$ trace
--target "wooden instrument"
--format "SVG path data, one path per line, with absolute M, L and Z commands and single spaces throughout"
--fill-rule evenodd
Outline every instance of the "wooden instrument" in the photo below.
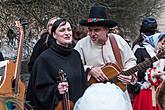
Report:
M 74 105 L 72 101 L 69 100 L 69 93 L 67 90 L 64 95 L 63 93 L 63 100 L 59 102 L 56 108 L 54 109 L 57 110 L 73 110 Z M 59 77 L 61 82 L 67 82 L 66 73 L 65 74 L 63 70 L 60 70 L 59 73 Z
M 105 65 L 106 66 L 102 67 L 102 70 L 103 72 L 108 78 L 109 79 L 108 82 L 114 83 L 121 88 L 121 90 L 125 91 L 126 89 L 126 85 L 122 83 L 122 82 L 118 80 L 117 76 L 120 74 L 122 74 L 128 76 L 133 74 L 139 70 L 144 69 L 142 68 L 150 67 L 151 64 L 158 60 L 165 54 L 165 50 L 162 51 L 155 56 L 150 59 L 146 59 L 145 61 L 140 63 L 137 65 L 125 71 L 120 70 L 119 66 L 115 64 L 110 63 Z M 90 84 L 94 83 L 98 83 L 98 81 L 93 77 L 91 77 L 88 83 Z
M 23 47 L 23 28 L 22 28 L 19 20 L 16 21 L 16 25 L 18 28 L 19 38 L 19 45 L 17 54 L 17 58 L 15 64 L 14 62 L 9 60 L 6 66 L 5 67 L 5 73 L 3 77 L 2 75 L 2 81 L 0 85 L 0 110 L 24 110 L 24 99 L 25 87 L 24 83 L 20 80 L 21 64 L 22 53 Z

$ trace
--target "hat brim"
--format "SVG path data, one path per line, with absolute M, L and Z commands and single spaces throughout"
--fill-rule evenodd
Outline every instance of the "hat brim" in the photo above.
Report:
M 94 22 L 90 22 L 87 20 L 82 20 L 78 23 L 82 26 L 88 26 L 86 27 L 93 26 L 102 26 L 110 28 L 114 27 L 118 25 L 118 23 L 112 20 L 107 20 Z

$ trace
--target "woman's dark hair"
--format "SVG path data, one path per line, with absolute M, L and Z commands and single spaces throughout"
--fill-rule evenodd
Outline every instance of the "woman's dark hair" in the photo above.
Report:
M 132 49 L 136 44 L 142 45 L 141 44 L 144 39 L 142 36 L 144 35 L 141 33 L 140 33 L 139 37 L 136 39 L 135 40 L 132 45 Z
M 163 34 L 159 40 L 158 42 L 162 41 L 165 37 L 165 34 Z
M 55 32 L 55 31 L 62 22 L 64 23 L 61 25 L 64 25 L 68 22 L 71 24 L 69 20 L 61 18 L 62 19 L 59 19 L 53 23 L 51 30 L 51 34 L 53 37 L 53 32 Z

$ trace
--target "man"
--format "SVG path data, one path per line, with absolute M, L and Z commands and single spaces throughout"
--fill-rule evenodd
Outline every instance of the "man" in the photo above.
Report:
M 86 37 L 80 40 L 75 47 L 76 50 L 79 51 L 82 60 L 85 68 L 88 73 L 88 75 L 96 79 L 96 80 L 101 83 L 95 83 L 88 87 L 84 94 L 75 105 L 75 106 L 74 110 L 132 110 L 132 108 L 128 93 L 127 91 L 122 91 L 116 84 L 108 82 L 106 83 L 102 83 L 100 82 L 105 82 L 109 79 L 108 78 L 103 72 L 101 68 L 106 64 L 108 63 L 112 63 L 117 64 L 115 58 L 109 38 L 110 34 L 108 34 L 109 30 L 109 28 L 111 28 L 117 25 L 117 23 L 107 18 L 106 9 L 104 6 L 100 5 L 95 5 L 91 8 L 89 16 L 90 17 L 86 20 L 82 20 L 80 21 L 80 25 L 89 27 L 89 36 Z M 117 42 L 119 49 L 120 55 L 121 53 L 122 64 L 124 68 L 123 71 L 128 69 L 135 65 L 136 65 L 136 59 L 134 55 L 126 41 L 120 36 L 115 34 L 111 34 L 112 35 L 114 36 Z M 135 75 L 126 76 L 124 75 L 118 75 L 118 79 L 124 84 L 134 84 L 136 78 Z

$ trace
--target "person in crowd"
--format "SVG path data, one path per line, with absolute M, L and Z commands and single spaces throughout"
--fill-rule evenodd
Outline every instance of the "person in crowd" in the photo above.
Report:
M 0 83 L 2 78 L 3 72 L 3 68 L 2 70 L 3 66 L 1 64 L 0 67 Z M 3 55 L 1 51 L 0 52 L 0 62 L 5 60 Z
M 9 40 L 8 41 L 8 46 L 9 44 L 13 45 L 14 44 L 14 40 L 16 37 L 16 35 L 13 29 L 11 28 L 9 28 L 7 32 L 7 36 Z
M 69 100 L 75 103 L 83 94 L 88 85 L 87 84 L 86 73 L 84 70 L 80 55 L 72 46 L 72 28 L 70 23 L 67 19 L 60 18 L 55 21 L 52 26 L 51 33 L 53 39 L 49 48 L 40 54 L 36 60 L 33 67 L 29 82 L 32 85 L 28 86 L 27 90 L 31 90 L 31 98 L 29 98 L 30 104 L 37 110 L 54 110 L 58 106 L 59 102 L 63 100 L 62 95 L 67 91 L 69 94 Z M 59 82 L 59 74 L 61 70 L 66 74 L 65 77 L 66 75 L 67 82 Z
M 0 61 L 4 61 L 4 58 L 2 52 L 0 52 Z
M 158 105 L 160 106 L 162 110 L 164 110 L 165 108 L 165 79 L 159 86 L 157 89 L 156 93 L 156 97 Z
M 131 48 L 132 46 L 132 44 L 130 39 L 128 38 L 124 38 L 124 39 L 128 44 Z
M 120 35 L 123 39 L 124 37 L 124 39 L 129 45 L 131 48 L 131 43 L 130 39 L 126 38 L 124 35 L 124 29 L 123 28 L 119 26 L 115 26 L 115 27 L 110 28 L 109 33 L 112 33 Z
M 122 27 L 118 26 L 114 26 L 116 27 L 113 27 L 109 29 L 109 33 L 112 33 L 120 35 L 122 38 L 124 35 L 124 33 Z
M 51 45 L 51 39 L 52 41 L 51 33 L 51 29 L 52 25 L 54 22 L 58 17 L 54 16 L 56 17 L 52 17 L 51 20 L 50 18 L 47 24 L 47 30 L 42 31 L 40 37 L 40 38 L 35 45 L 33 49 L 33 51 L 30 58 L 28 65 L 28 69 L 30 73 L 31 73 L 33 65 L 38 56 Z
M 78 43 L 76 42 L 83 38 L 87 36 L 88 32 L 88 28 L 81 26 L 79 26 L 75 28 L 73 32 L 74 35 L 73 36 L 75 44 Z
M 152 64 L 152 63 L 144 68 L 139 70 L 137 74 L 138 76 L 138 82 L 139 86 L 137 86 L 138 88 L 138 92 L 136 92 L 135 97 L 133 104 L 133 110 L 160 110 L 156 103 L 155 94 L 156 87 L 158 86 L 160 82 L 159 78 L 153 77 L 158 75 L 155 74 L 162 73 L 165 65 L 165 60 L 163 59 Z M 165 34 L 161 33 L 157 31 L 157 23 L 154 17 L 146 17 L 142 22 L 142 24 L 140 30 L 140 35 L 135 41 L 133 44 L 133 50 L 135 55 L 137 59 L 137 62 L 138 64 L 144 61 L 146 61 L 146 59 L 150 59 L 155 56 L 160 47 L 164 46 L 164 44 L 160 42 L 162 42 L 163 38 L 164 40 Z M 135 90 L 134 87 L 133 89 Z M 158 45 L 159 44 L 159 47 Z M 160 45 L 161 44 L 161 46 Z
M 88 73 L 88 79 L 90 82 L 90 78 L 94 78 L 97 82 L 96 83 L 92 83 L 86 90 L 82 97 L 77 101 L 75 105 L 74 110 L 110 110 L 108 109 L 115 110 L 132 110 L 132 108 L 129 96 L 127 90 L 123 92 L 120 88 L 120 87 L 113 83 L 108 82 L 109 78 L 102 70 L 102 66 L 103 67 L 107 64 L 112 63 L 117 65 L 118 68 L 117 60 L 115 58 L 114 53 L 112 49 L 112 45 L 110 42 L 110 36 L 114 36 L 115 39 L 119 48 L 120 49 L 116 51 L 119 51 L 121 55 L 122 59 L 122 64 L 124 68 L 121 70 L 124 71 L 136 65 L 136 59 L 131 49 L 125 40 L 120 36 L 116 34 L 110 33 L 109 32 L 109 28 L 111 28 L 117 25 L 118 24 L 114 21 L 108 18 L 107 13 L 107 8 L 104 6 L 100 4 L 95 4 L 95 5 L 91 7 L 89 17 L 87 20 L 82 20 L 80 21 L 80 25 L 85 26 L 87 26 L 89 30 L 89 35 L 85 37 L 78 41 L 75 47 L 76 50 L 80 53 L 83 64 L 84 62 L 84 67 L 85 69 Z M 116 80 L 120 81 L 126 85 L 131 83 L 133 85 L 136 81 L 136 76 L 135 74 L 127 76 L 119 73 Z
M 136 57 L 137 57 L 136 54 L 137 52 L 138 54 L 138 51 L 136 49 L 140 47 L 142 47 L 142 48 L 139 49 L 143 51 L 144 49 L 144 52 L 142 52 L 143 54 L 143 60 L 141 61 L 137 60 L 137 63 L 143 62 L 145 60 L 144 58 L 148 57 L 149 56 L 148 53 L 147 54 L 144 47 L 143 49 L 143 44 L 142 43 L 144 39 L 143 40 L 143 35 L 152 35 L 158 32 L 157 27 L 157 20 L 156 22 L 155 18 L 151 17 L 146 17 L 143 21 L 141 26 L 140 29 L 140 34 L 138 38 L 136 39 L 135 40 L 132 45 L 132 48 Z M 128 88 L 129 92 L 131 96 L 132 103 L 133 103 L 135 95 L 138 93 L 139 93 L 141 85 L 138 83 L 134 84 L 136 85 L 129 85 Z M 139 71 L 137 74 L 139 82 L 141 82 L 141 79 L 143 79 L 145 75 L 146 74 L 144 74 L 147 68 L 146 66 L 144 69 L 140 70 Z M 135 52 L 136 50 L 136 53 Z

